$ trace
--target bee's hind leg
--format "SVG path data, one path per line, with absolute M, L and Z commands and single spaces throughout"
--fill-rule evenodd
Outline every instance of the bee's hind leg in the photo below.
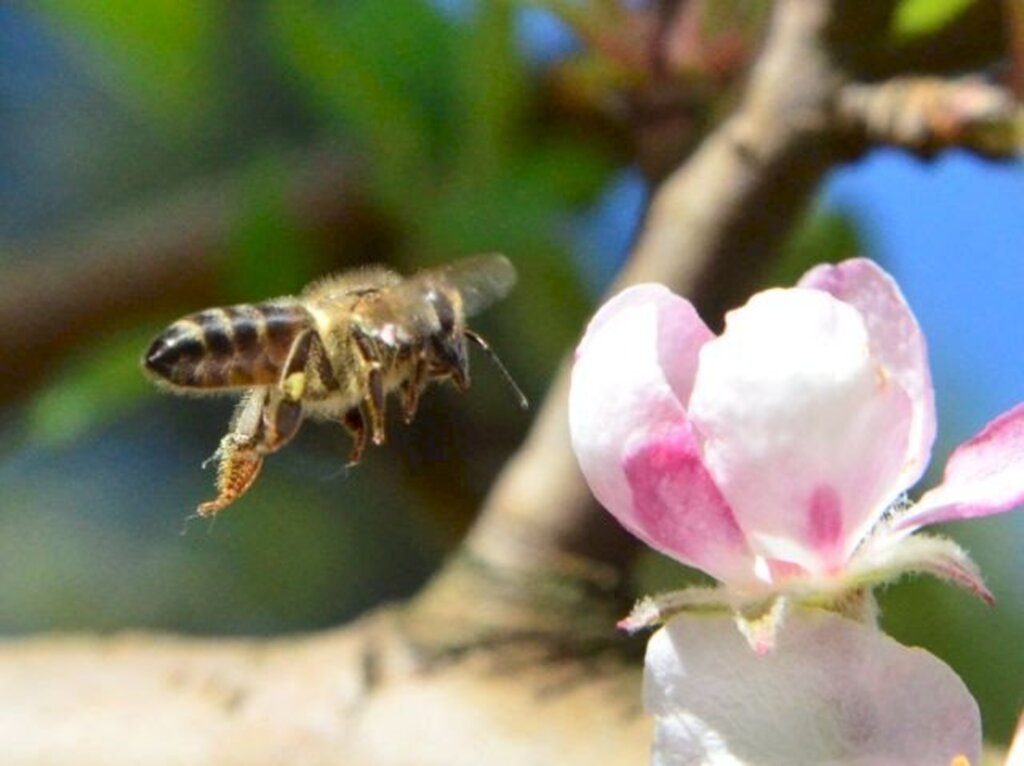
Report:
M 217 490 L 218 494 L 216 499 L 202 503 L 196 508 L 196 514 L 201 517 L 212 516 L 228 506 L 245 493 L 255 480 L 262 465 L 262 456 L 254 447 L 264 426 L 262 415 L 268 393 L 263 389 L 253 389 L 244 396 L 237 407 L 228 433 L 223 437 L 217 450 L 209 460 L 218 460 Z
M 300 403 L 287 400 L 278 393 L 258 388 L 249 393 L 239 405 L 228 434 L 224 436 L 214 457 L 219 460 L 217 483 L 218 496 L 213 500 L 199 504 L 196 513 L 201 517 L 214 515 L 240 498 L 254 483 L 262 467 L 264 456 L 275 452 L 289 442 L 297 432 L 302 422 L 302 407 Z
M 219 458 L 217 485 L 218 495 L 214 500 L 201 503 L 196 510 L 196 514 L 201 517 L 213 516 L 233 503 L 251 487 L 258 475 L 263 463 L 263 456 L 247 441 L 230 432 L 223 438 L 215 456 Z

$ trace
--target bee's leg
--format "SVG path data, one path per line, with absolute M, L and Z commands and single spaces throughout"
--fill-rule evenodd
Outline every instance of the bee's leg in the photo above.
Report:
M 385 425 L 386 407 L 382 365 L 371 340 L 357 332 L 352 335 L 360 354 L 367 368 L 366 379 L 366 386 L 367 392 L 364 403 L 369 416 L 373 443 L 379 446 L 386 441 Z
M 419 398 L 426 384 L 427 367 L 425 361 L 419 357 L 414 364 L 412 375 L 401 384 L 401 395 L 403 419 L 406 424 L 412 423 L 417 410 Z
M 218 494 L 216 499 L 202 503 L 196 509 L 197 515 L 201 517 L 212 516 L 232 504 L 252 486 L 262 466 L 263 456 L 244 440 L 238 438 L 236 434 L 228 434 L 223 438 L 217 453 L 220 460 L 217 481 Z
M 268 393 L 263 389 L 254 389 L 246 394 L 236 409 L 229 432 L 223 438 L 212 458 L 219 460 L 217 483 L 218 495 L 216 499 L 200 504 L 195 512 L 201 517 L 214 515 L 228 506 L 245 493 L 255 480 L 262 465 L 263 457 L 255 446 L 264 427 L 262 416 Z
M 470 380 L 467 372 L 462 368 L 458 367 L 454 367 L 452 371 L 451 380 L 461 394 L 467 392 L 470 386 Z
M 293 344 L 281 374 L 279 387 L 284 396 L 292 402 L 300 401 L 308 390 L 311 382 L 316 380 L 324 391 L 330 392 L 335 391 L 340 387 L 321 337 L 315 330 L 307 330 L 298 337 Z
M 466 392 L 470 385 L 468 358 L 464 342 L 438 336 L 434 336 L 431 342 L 431 350 L 438 377 L 450 377 L 453 383 L 460 392 Z
M 333 392 L 339 389 L 340 385 L 321 337 L 317 332 L 311 330 L 312 336 L 310 342 L 308 354 L 307 375 L 313 375 L 319 382 L 324 390 L 328 392 Z
M 288 401 L 299 402 L 305 392 L 308 381 L 306 370 L 310 355 L 310 350 L 313 338 L 315 334 L 312 330 L 307 330 L 298 335 L 291 347 L 279 379 L 279 390 Z
M 252 486 L 262 466 L 264 456 L 277 451 L 294 437 L 302 422 L 302 403 L 289 401 L 278 392 L 269 393 L 265 390 L 255 392 L 242 402 L 236 415 L 232 429 L 223 439 L 215 456 L 220 459 L 217 482 L 218 495 L 215 500 L 201 504 L 197 509 L 198 516 L 212 516 L 234 502 Z
M 368 373 L 368 393 L 366 401 L 366 406 L 369 413 L 373 443 L 378 446 L 384 444 L 386 439 L 385 424 L 385 399 L 383 385 L 383 377 L 379 366 L 373 366 Z
M 353 438 L 353 447 L 348 466 L 357 465 L 361 459 L 367 443 L 367 431 L 364 417 L 360 407 L 352 407 L 343 416 L 342 422 Z
M 277 396 L 271 396 L 263 410 L 264 427 L 261 438 L 256 445 L 260 453 L 265 455 L 274 453 L 290 442 L 297 433 L 303 420 L 303 408 L 301 403 Z

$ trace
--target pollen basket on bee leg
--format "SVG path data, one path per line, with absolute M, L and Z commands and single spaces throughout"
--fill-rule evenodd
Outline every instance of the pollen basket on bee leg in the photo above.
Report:
M 295 338 L 313 323 L 310 314 L 296 302 L 277 301 L 255 304 L 245 304 L 208 310 L 189 315 L 170 325 L 153 343 L 144 357 L 144 366 L 154 376 L 176 387 L 199 389 L 243 388 L 255 385 L 270 385 L 277 381 Z

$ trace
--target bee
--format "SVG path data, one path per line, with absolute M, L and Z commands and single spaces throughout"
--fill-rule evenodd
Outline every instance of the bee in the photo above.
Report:
M 382 266 L 366 267 L 315 281 L 298 296 L 206 310 L 180 318 L 155 339 L 145 355 L 142 366 L 159 383 L 175 391 L 198 393 L 243 392 L 227 433 L 211 459 L 219 461 L 216 498 L 197 506 L 198 516 L 212 516 L 235 502 L 254 484 L 266 456 L 275 453 L 294 438 L 306 416 L 340 421 L 354 438 L 349 466 L 359 462 L 370 437 L 376 446 L 385 443 L 386 400 L 391 393 L 399 395 L 403 420 L 413 421 L 422 392 L 432 382 L 449 380 L 461 392 L 470 386 L 468 341 L 478 345 L 492 360 L 525 410 L 528 401 L 486 341 L 468 327 L 465 320 L 505 296 L 515 284 L 516 271 L 504 255 L 491 254 L 468 258 L 405 278 Z

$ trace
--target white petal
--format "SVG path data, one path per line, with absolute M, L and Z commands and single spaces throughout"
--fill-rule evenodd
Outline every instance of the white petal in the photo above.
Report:
M 774 650 L 762 656 L 752 651 L 729 617 L 685 615 L 654 634 L 647 649 L 644 696 L 646 709 L 657 718 L 653 763 L 671 766 L 695 764 L 777 766 L 800 764 L 842 764 L 846 766 L 930 766 L 949 763 L 958 755 L 979 763 L 981 740 L 979 709 L 961 680 L 941 661 L 923 650 L 904 647 L 877 630 L 821 610 L 794 612 L 779 630 Z
M 822 290 L 857 309 L 865 322 L 874 355 L 882 360 L 895 382 L 907 392 L 913 404 L 913 417 L 906 459 L 900 481 L 904 487 L 913 486 L 922 475 L 929 461 L 936 428 L 934 397 L 925 339 L 917 321 L 895 281 L 875 263 L 867 259 L 855 258 L 835 265 L 823 264 L 812 269 L 800 279 L 799 286 Z
M 705 439 L 705 462 L 756 553 L 797 564 L 816 575 L 839 570 L 873 522 L 904 487 L 899 485 L 912 419 L 912 404 L 904 389 L 892 383 L 881 360 L 873 356 L 865 323 L 855 308 L 819 290 L 798 289 L 772 290 L 755 295 L 744 307 L 728 314 L 726 333 L 703 346 L 689 409 L 690 417 Z

